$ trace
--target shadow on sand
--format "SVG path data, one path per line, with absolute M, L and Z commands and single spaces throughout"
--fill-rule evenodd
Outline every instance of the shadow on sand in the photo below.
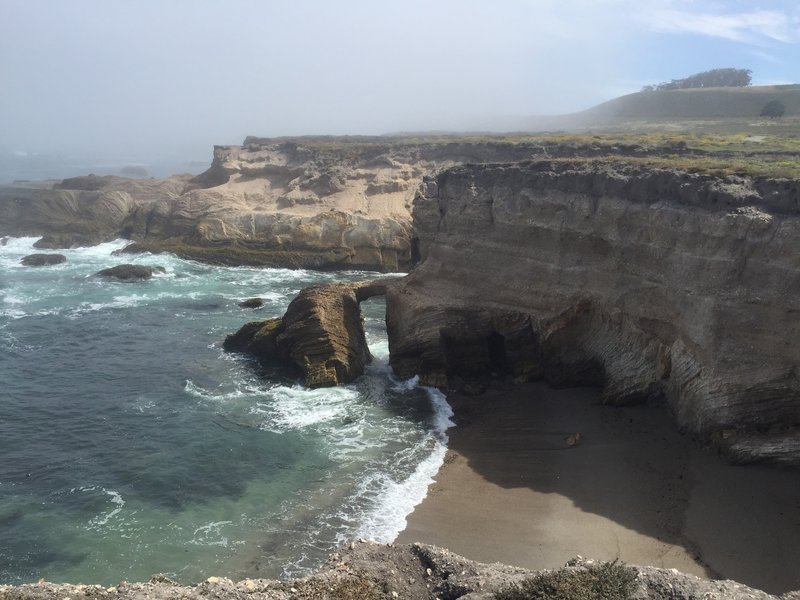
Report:
M 436 543 L 478 560 L 498 560 L 531 568 L 554 568 L 576 554 L 602 559 L 620 558 L 630 563 L 670 567 L 714 578 L 728 578 L 775 593 L 800 588 L 800 471 L 763 466 L 733 467 L 679 433 L 664 407 L 640 406 L 622 408 L 599 405 L 597 391 L 587 388 L 556 390 L 535 382 L 477 396 L 450 395 L 458 426 L 451 431 L 451 455 L 426 500 L 409 519 L 409 527 L 399 540 Z

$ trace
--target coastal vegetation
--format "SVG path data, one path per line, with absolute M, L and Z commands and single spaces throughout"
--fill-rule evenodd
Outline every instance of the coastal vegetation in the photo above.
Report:
M 558 570 L 539 573 L 516 584 L 512 585 L 497 592 L 494 596 L 496 600 L 630 600 L 636 588 L 636 571 L 615 560 L 590 566 L 584 570 L 567 567 Z
M 724 68 L 718 68 L 698 73 L 682 79 L 675 79 L 655 85 L 645 86 L 642 91 L 649 91 L 683 89 L 718 87 L 745 87 L 750 85 L 752 80 L 752 71 L 748 69 Z
M 604 121 L 637 120 L 644 121 L 672 121 L 672 127 L 685 128 L 697 120 L 727 121 L 739 119 L 756 119 L 765 104 L 773 99 L 782 102 L 786 107 L 787 116 L 800 114 L 800 85 L 796 84 L 735 87 L 708 87 L 681 89 L 665 89 L 638 92 L 615 98 L 572 116 L 583 127 L 596 127 Z
M 303 146 L 334 152 L 362 153 L 385 146 L 406 147 L 424 145 L 468 144 L 481 145 L 503 144 L 532 147 L 531 159 L 618 163 L 683 170 L 688 172 L 721 176 L 783 177 L 792 178 L 800 176 L 800 117 L 786 117 L 777 128 L 770 122 L 754 122 L 750 119 L 699 120 L 685 123 L 677 131 L 675 120 L 651 121 L 645 124 L 634 121 L 619 121 L 615 127 L 582 133 L 563 132 L 524 134 L 414 135 L 385 138 L 353 137 L 316 137 L 303 139 Z
M 767 116 L 773 118 L 782 117 L 785 113 L 786 109 L 784 104 L 778 100 L 772 100 L 767 103 L 761 111 L 760 116 Z
M 378 587 L 367 574 L 360 572 L 338 577 L 332 581 L 310 578 L 294 586 L 291 598 L 298 600 L 379 600 L 384 597 L 379 591 Z

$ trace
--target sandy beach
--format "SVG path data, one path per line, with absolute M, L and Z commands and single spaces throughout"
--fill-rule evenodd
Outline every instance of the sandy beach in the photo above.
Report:
M 481 562 L 501 562 L 534 569 L 559 567 L 575 555 L 665 567 L 714 578 L 729 578 L 776 594 L 800 587 L 800 472 L 764 466 L 734 467 L 680 435 L 663 407 L 610 407 L 599 405 L 595 389 L 553 390 L 542 384 L 527 384 L 478 396 L 450 395 L 457 426 L 450 430 L 450 451 L 424 502 L 409 516 L 407 528 L 396 541 L 436 544 Z

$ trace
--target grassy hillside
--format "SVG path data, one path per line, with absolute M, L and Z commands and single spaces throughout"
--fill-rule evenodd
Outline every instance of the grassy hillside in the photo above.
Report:
M 755 86 L 739 88 L 706 88 L 641 92 L 631 94 L 614 99 L 573 116 L 590 122 L 605 119 L 703 119 L 726 118 L 749 118 L 758 117 L 764 105 L 775 98 L 785 104 L 787 117 L 800 115 L 800 84 L 776 86 Z

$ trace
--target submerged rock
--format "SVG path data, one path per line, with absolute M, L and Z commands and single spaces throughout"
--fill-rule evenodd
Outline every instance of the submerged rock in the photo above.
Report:
M 66 255 L 58 254 L 37 253 L 35 254 L 27 255 L 20 260 L 21 264 L 27 266 L 47 266 L 60 264 L 67 261 Z
M 332 386 L 353 381 L 362 374 L 371 357 L 365 337 L 359 303 L 369 297 L 385 294 L 387 285 L 395 280 L 388 279 L 354 283 L 323 284 L 307 287 L 291 302 L 283 318 L 248 323 L 234 334 L 227 336 L 223 344 L 225 351 L 250 353 L 261 359 L 281 360 L 293 364 L 302 374 L 306 386 L 314 388 Z
M 238 306 L 244 308 L 258 308 L 264 305 L 264 301 L 260 298 L 251 298 L 238 303 Z
M 95 275 L 99 277 L 114 279 L 121 281 L 130 282 L 149 280 L 156 273 L 166 273 L 165 268 L 160 266 L 151 266 L 127 264 L 122 264 L 99 271 Z

